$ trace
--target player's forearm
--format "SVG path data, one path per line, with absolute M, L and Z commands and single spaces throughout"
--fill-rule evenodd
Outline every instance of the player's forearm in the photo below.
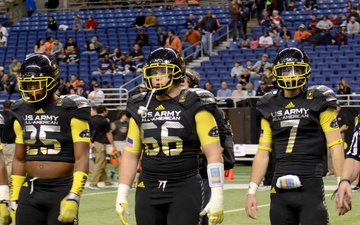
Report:
M 121 163 L 119 169 L 119 184 L 125 184 L 131 187 L 134 180 L 135 176 L 137 172 L 137 165 L 139 161 L 139 154 L 129 152 L 125 150 L 126 151 L 123 151 Z
M 269 152 L 262 150 L 258 150 L 258 151 L 255 156 L 253 162 L 251 175 L 250 180 L 250 182 L 253 182 L 259 185 L 265 176 L 269 161 Z
M 74 151 L 75 161 L 74 168 L 74 172 L 78 171 L 83 172 L 87 174 L 89 169 L 89 143 L 87 142 L 75 142 L 74 145 Z
M 330 148 L 330 149 L 332 156 L 333 165 L 334 169 L 334 172 L 337 177 L 341 175 L 341 171 L 343 167 L 344 163 L 344 156 L 343 143 L 341 143 L 336 145 L 335 145 Z
M 354 181 L 360 172 L 360 161 L 355 160 L 355 159 L 350 158 L 346 158 L 341 173 L 341 179 L 347 179 L 351 181 L 351 182 Z
M 106 134 L 107 138 L 110 144 L 114 147 L 115 146 L 112 132 L 111 131 L 107 133 Z

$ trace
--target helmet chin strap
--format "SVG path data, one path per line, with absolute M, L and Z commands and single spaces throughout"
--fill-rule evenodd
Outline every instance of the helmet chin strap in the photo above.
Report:
M 144 116 L 145 116 L 148 111 L 148 107 L 150 102 L 153 95 L 156 91 L 156 89 L 152 89 L 151 93 L 150 94 L 149 98 L 145 107 L 144 106 L 140 106 L 137 112 L 139 114 L 137 115 Z

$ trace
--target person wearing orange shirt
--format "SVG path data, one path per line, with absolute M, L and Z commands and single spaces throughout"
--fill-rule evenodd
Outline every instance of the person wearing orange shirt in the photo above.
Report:
M 298 27 L 300 28 L 294 33 L 294 40 L 297 40 L 301 42 L 305 40 L 307 37 L 311 36 L 311 33 L 307 31 L 303 28 L 305 28 L 305 26 L 306 25 L 302 24 Z
M 165 47 L 169 47 L 177 51 L 177 52 L 181 52 L 182 48 L 182 43 L 180 39 L 180 38 L 175 35 L 175 31 L 174 30 L 170 30 L 169 32 L 168 30 L 168 38 L 167 38 L 165 43 Z
M 189 25 L 188 30 L 185 34 L 185 35 L 183 39 L 184 41 L 190 43 L 192 45 L 197 44 L 196 45 L 195 47 L 195 51 L 193 55 L 194 58 L 198 57 L 198 54 L 200 50 L 200 48 L 201 35 L 199 31 L 195 30 L 194 29 L 191 25 L 190 27 Z
M 45 54 L 50 55 L 51 55 L 52 45 L 53 47 L 54 41 L 53 37 L 50 36 L 46 38 L 46 43 L 45 41 L 44 46 Z
M 148 15 L 145 19 L 144 27 L 148 28 L 149 27 L 156 27 L 157 25 L 157 20 L 156 16 L 153 15 L 153 11 L 151 10 L 148 11 Z

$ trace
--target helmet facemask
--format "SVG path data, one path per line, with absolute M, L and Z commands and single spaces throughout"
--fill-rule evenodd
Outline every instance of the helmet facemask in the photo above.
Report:
M 273 75 L 277 82 L 278 86 L 280 88 L 288 90 L 297 89 L 305 85 L 307 81 L 310 76 L 311 70 L 310 66 L 308 63 L 298 62 L 285 62 L 287 63 L 282 63 L 274 65 L 273 70 Z

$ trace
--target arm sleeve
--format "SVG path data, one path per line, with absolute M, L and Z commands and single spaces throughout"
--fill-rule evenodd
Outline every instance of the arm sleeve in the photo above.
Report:
M 89 131 L 90 133 L 89 125 L 88 121 L 79 119 L 80 118 L 72 118 L 70 123 L 72 136 L 73 142 L 90 142 L 90 138 Z
M 140 130 L 133 117 L 131 117 L 129 121 L 129 128 L 127 136 L 125 148 L 124 149 L 129 152 L 136 153 L 140 153 L 142 148 L 141 136 L 140 135 Z
M 263 118 L 262 117 L 261 124 L 261 131 L 259 141 L 259 143 L 272 143 L 272 131 L 270 127 L 270 122 Z M 259 144 L 258 148 L 262 150 L 266 150 L 271 152 L 272 150 L 272 149 L 265 146 L 262 146 Z
M 321 113 L 320 114 L 320 124 L 324 133 L 330 132 L 335 130 L 339 129 L 339 128 L 336 122 L 336 117 L 334 109 L 329 108 Z
M 16 136 L 15 143 L 20 144 L 24 144 L 23 137 L 23 130 L 18 120 L 15 120 L 14 123 L 13 128 L 14 126 L 14 131 Z
M 211 135 L 211 134 L 214 129 L 218 130 L 216 121 L 214 117 L 209 111 L 205 110 L 200 110 L 202 111 L 197 112 L 195 116 L 196 129 L 200 142 L 202 146 L 205 145 L 217 142 L 221 141 L 220 140 L 218 132 L 217 131 L 217 135 Z

